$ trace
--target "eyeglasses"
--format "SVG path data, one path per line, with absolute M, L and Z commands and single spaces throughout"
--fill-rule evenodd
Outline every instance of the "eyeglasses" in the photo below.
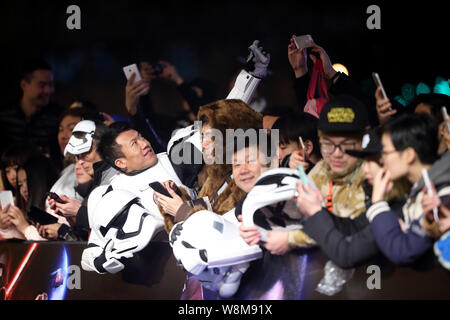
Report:
M 354 150 L 357 144 L 357 142 L 346 142 L 339 144 L 335 144 L 330 141 L 326 141 L 328 142 L 320 142 L 321 151 L 326 154 L 331 154 L 335 152 L 336 148 L 340 148 L 339 149 L 343 154 L 344 152 L 350 150 Z

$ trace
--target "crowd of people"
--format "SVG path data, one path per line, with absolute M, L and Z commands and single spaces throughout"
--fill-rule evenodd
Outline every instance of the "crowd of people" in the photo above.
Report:
M 412 265 L 432 248 L 441 266 L 450 270 L 450 117 L 443 115 L 442 108 L 450 109 L 450 96 L 434 93 L 421 95 L 408 106 L 400 106 L 382 95 L 380 86 L 369 98 L 351 77 L 335 70 L 324 48 L 311 41 L 310 48 L 298 49 L 292 36 L 286 53 L 292 70 L 297 106 L 290 108 L 267 106 L 257 86 L 266 76 L 271 57 L 256 40 L 250 47 L 248 62 L 232 81 L 232 88 L 226 99 L 217 99 L 212 81 L 201 79 L 185 82 L 171 63 L 163 61 L 153 65 L 148 61 L 139 62 L 141 81 L 133 74 L 126 82 L 124 107 L 129 115 L 128 121 L 117 121 L 89 101 L 77 101 L 66 110 L 50 101 L 54 90 L 52 67 L 43 60 L 32 60 L 24 66 L 19 85 L 22 93 L 16 104 L 0 111 L 1 190 L 12 192 L 14 202 L 0 206 L 0 240 L 23 239 L 35 241 L 87 241 L 81 263 L 85 270 L 101 273 L 116 273 L 126 268 L 127 260 L 153 240 L 169 241 L 176 258 L 188 272 L 187 288 L 202 286 L 224 297 L 232 297 L 238 289 L 240 280 L 252 261 L 264 255 L 283 255 L 299 248 L 319 247 L 336 266 L 345 269 L 354 268 L 381 254 L 397 265 Z M 171 80 L 183 98 L 184 115 L 175 117 L 156 113 L 152 105 L 151 83 L 156 77 Z M 312 82 L 311 68 L 321 63 L 328 93 L 324 102 L 307 97 Z M 260 133 L 255 140 L 244 134 L 242 145 L 238 133 L 231 142 L 225 138 L 229 129 L 245 133 L 252 129 Z M 211 272 L 212 261 L 222 261 L 220 272 Z M 237 262 L 222 264 L 229 256 L 238 257 Z M 47 221 L 42 220 L 42 214 L 48 214 Z

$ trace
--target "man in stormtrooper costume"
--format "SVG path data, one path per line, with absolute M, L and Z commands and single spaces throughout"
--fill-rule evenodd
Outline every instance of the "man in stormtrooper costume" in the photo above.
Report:
M 96 195 L 89 199 L 88 206 L 89 222 L 93 231 L 90 236 L 88 248 L 84 250 L 82 258 L 82 266 L 86 271 L 106 272 L 115 273 L 123 269 L 124 265 L 119 261 L 120 257 L 110 258 L 105 258 L 105 252 L 120 252 L 123 258 L 130 258 L 133 252 L 137 252 L 145 246 L 164 226 L 163 218 L 154 200 L 154 191 L 149 183 L 158 182 L 172 181 L 178 186 L 182 186 L 189 192 L 188 188 L 184 186 L 176 174 L 166 153 L 155 155 L 149 142 L 145 139 L 127 123 L 114 123 L 103 135 L 98 147 L 102 159 L 120 171 L 121 173 L 114 178 L 106 189 L 94 190 Z M 114 229 L 118 234 L 124 230 L 133 229 L 130 233 L 135 235 L 119 247 L 113 247 L 114 240 L 107 245 L 105 235 L 111 240 L 111 230 L 97 229 L 101 227 Z M 135 212 L 138 207 L 146 213 L 140 215 L 136 226 L 132 217 L 136 216 Z M 117 224 L 118 216 L 121 216 L 119 224 Z M 143 225 L 148 227 L 141 230 Z M 100 263 L 99 257 L 104 258 Z
M 148 184 L 154 181 L 163 182 L 171 180 L 177 185 L 185 187 L 179 177 L 183 170 L 177 172 L 166 153 L 155 156 L 149 143 L 134 130 L 113 124 L 112 129 L 115 133 L 105 134 L 99 146 L 99 151 L 103 159 L 124 173 L 118 175 L 106 189 L 95 190 L 96 196 L 91 197 L 89 204 L 89 220 L 93 229 L 89 241 L 88 248 L 83 251 L 82 264 L 83 269 L 100 273 L 108 272 L 113 273 L 121 271 L 124 267 L 121 259 L 131 257 L 134 253 L 146 246 L 151 239 L 163 226 L 163 219 L 154 201 L 154 191 Z M 256 41 L 250 47 L 251 53 L 249 59 L 254 65 L 253 72 L 242 71 L 237 80 L 235 86 L 227 98 L 240 98 L 245 101 L 250 100 L 253 92 L 265 74 L 271 56 L 264 54 Z M 174 134 L 168 146 L 168 152 L 171 156 L 175 145 L 189 143 L 195 151 L 201 150 L 200 143 L 200 132 L 192 126 L 181 130 Z M 126 234 L 123 228 L 127 225 L 134 225 L 133 232 L 128 232 L 135 235 L 115 248 L 113 243 L 121 241 L 113 238 L 119 233 Z M 143 225 L 152 225 L 146 229 L 145 237 L 139 237 Z M 123 220 L 118 224 L 113 220 L 121 215 Z M 121 189 L 129 191 L 128 195 L 115 191 Z M 136 223 L 140 218 L 140 226 L 136 230 Z M 130 214 L 132 210 L 141 213 Z M 128 210 L 128 218 L 123 209 Z M 116 230 L 110 232 L 108 228 Z M 129 151 L 124 152 L 123 147 Z M 188 175 L 191 180 L 193 175 Z M 104 215 L 108 217 L 100 219 Z M 103 212 L 108 210 L 109 214 Z

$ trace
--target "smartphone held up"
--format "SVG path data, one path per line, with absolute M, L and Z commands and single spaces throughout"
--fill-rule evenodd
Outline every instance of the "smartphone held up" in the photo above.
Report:
M 313 42 L 311 35 L 303 35 L 301 36 L 297 36 L 294 38 L 294 42 L 298 50 L 299 49 L 310 48 L 312 45 L 312 40 Z
M 140 73 L 136 64 L 131 64 L 133 65 L 130 65 L 123 67 L 123 70 L 127 79 L 128 80 L 129 80 L 132 74 L 135 73 L 135 77 L 133 83 L 142 80 Z

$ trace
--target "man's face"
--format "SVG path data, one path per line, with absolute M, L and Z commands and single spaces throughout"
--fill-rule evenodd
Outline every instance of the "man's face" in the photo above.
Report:
M 135 130 L 128 130 L 121 133 L 117 136 L 116 141 L 121 147 L 121 150 L 125 157 L 116 159 L 116 165 L 127 173 L 146 169 L 151 167 L 157 163 L 157 158 L 149 142 L 144 138 Z
M 260 160 L 261 156 L 256 146 L 251 146 L 251 147 L 242 149 L 233 154 L 233 164 L 232 169 L 235 182 L 238 187 L 242 190 L 248 193 L 253 187 L 256 181 L 262 173 L 265 167 L 261 164 Z
M 393 144 L 389 133 L 384 133 L 382 136 L 382 144 L 383 148 L 382 155 L 383 167 L 389 171 L 391 175 L 391 180 L 397 180 L 398 178 L 405 177 L 408 173 L 408 169 L 409 165 L 405 155 L 402 151 L 397 151 Z
M 324 160 L 329 166 L 332 171 L 336 173 L 343 173 L 349 169 L 352 166 L 358 162 L 358 158 L 351 156 L 344 152 L 346 150 L 361 150 L 361 142 L 353 138 L 343 137 L 328 136 L 320 137 L 320 142 L 321 152 Z
M 48 70 L 35 70 L 32 75 L 30 81 L 22 80 L 21 83 L 21 87 L 23 91 L 23 97 L 28 100 L 32 103 L 39 107 L 43 107 L 49 103 L 50 98 L 54 91 L 53 76 L 52 72 Z

